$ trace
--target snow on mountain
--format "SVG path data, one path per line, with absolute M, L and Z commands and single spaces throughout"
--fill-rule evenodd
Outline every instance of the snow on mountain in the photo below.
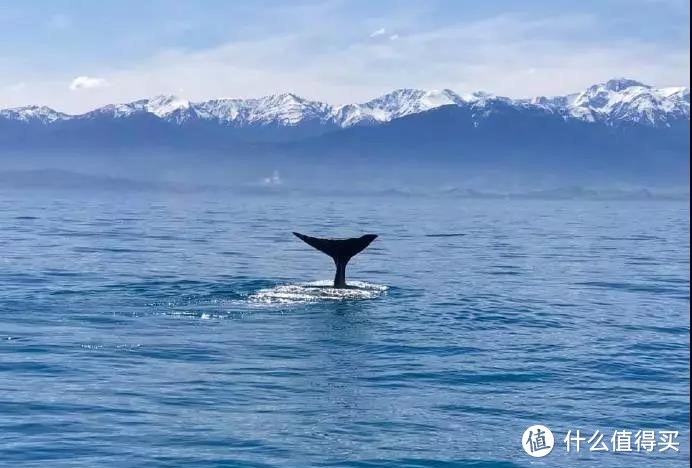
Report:
M 257 99 L 250 99 L 245 101 L 242 107 L 243 112 L 242 114 L 244 123 L 249 124 L 255 123 L 266 124 L 278 124 L 290 126 L 296 125 L 303 121 L 319 120 L 325 122 L 332 107 L 327 104 L 315 101 L 310 101 L 289 93 L 277 95 L 268 96 Z
M 90 118 L 108 116 L 115 118 L 125 118 L 137 114 L 152 114 L 160 118 L 165 119 L 190 109 L 192 104 L 189 101 L 173 96 L 160 95 L 150 99 L 144 99 L 122 104 L 113 104 L 107 105 L 77 117 L 86 118 Z M 171 120 L 181 121 L 178 117 Z
M 512 101 L 508 98 L 503 98 L 496 96 L 496 95 L 481 91 L 477 91 L 475 92 L 461 95 L 461 102 L 473 105 L 477 107 L 483 107 L 496 100 Z
M 61 120 L 67 119 L 70 116 L 56 111 L 46 106 L 26 106 L 22 107 L 5 109 L 0 109 L 0 118 L 30 123 L 31 122 L 37 122 L 46 124 Z
M 216 120 L 220 123 L 228 123 L 233 122 L 240 118 L 240 114 L 244 112 L 244 105 L 245 101 L 241 99 L 215 99 L 203 102 L 196 105 L 195 107 L 198 117 L 207 120 Z
M 342 127 L 347 127 L 358 124 L 367 123 L 378 123 L 385 122 L 408 115 L 426 111 L 445 105 L 458 105 L 464 102 L 461 97 L 449 89 L 428 91 L 415 89 L 399 89 L 362 104 L 350 104 L 334 108 L 333 113 L 333 119 L 336 124 Z
M 479 117 L 490 114 L 500 103 L 522 109 L 536 109 L 561 115 L 565 118 L 614 125 L 620 124 L 667 125 L 675 119 L 689 119 L 690 113 L 689 87 L 655 88 L 630 79 L 615 79 L 604 83 L 594 85 L 579 93 L 563 96 L 526 99 L 511 99 L 481 92 L 460 95 L 448 89 L 439 90 L 399 89 L 364 103 L 335 106 L 305 99 L 290 93 L 274 95 L 251 99 L 217 99 L 194 103 L 175 96 L 158 96 L 128 103 L 107 105 L 82 115 L 70 116 L 45 107 L 33 106 L 0 110 L 0 119 L 49 124 L 60 120 L 102 118 L 126 118 L 136 115 L 151 115 L 172 123 L 179 124 L 198 119 L 239 127 L 258 125 L 265 126 L 297 126 L 307 122 L 343 127 L 377 124 L 448 105 L 466 106 L 479 111 Z
M 571 116 L 582 120 L 603 122 L 610 125 L 618 123 L 641 123 L 651 125 L 667 124 L 670 119 L 689 118 L 689 88 L 667 88 L 657 89 L 633 80 L 623 79 L 614 79 L 605 83 L 593 85 L 581 93 L 566 97 L 565 110 Z
M 256 124 L 263 125 L 272 125 L 293 126 L 307 120 L 317 120 L 324 121 L 329 113 L 330 106 L 326 104 L 301 98 L 293 94 L 288 93 L 252 99 L 216 99 L 192 104 L 187 101 L 172 96 L 153 102 L 147 102 L 145 106 L 147 111 L 167 120 L 183 121 L 194 117 L 204 120 L 211 120 L 223 124 L 231 124 L 239 126 L 244 126 Z
M 164 118 L 179 111 L 183 111 L 189 109 L 191 106 L 189 101 L 173 96 L 159 96 L 147 101 L 145 105 L 146 111 L 155 115 L 161 118 Z
M 444 105 L 459 104 L 465 101 L 450 90 L 436 91 L 427 91 L 411 89 L 401 89 L 361 104 L 352 104 L 335 107 L 321 102 L 308 100 L 290 93 L 247 99 L 215 99 L 198 103 L 194 103 L 172 96 L 158 96 L 149 100 L 141 100 L 124 104 L 108 105 L 86 114 L 90 116 L 107 115 L 117 118 L 128 117 L 138 113 L 149 113 L 165 120 L 181 123 L 192 118 L 215 121 L 221 124 L 228 124 L 236 126 L 267 125 L 293 126 L 309 121 L 346 127 L 357 124 L 386 122 L 407 115 L 425 111 Z

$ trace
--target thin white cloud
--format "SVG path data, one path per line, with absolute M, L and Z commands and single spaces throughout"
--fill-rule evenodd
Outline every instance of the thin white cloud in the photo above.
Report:
M 393 34 L 389 36 L 389 39 L 393 41 L 399 39 L 399 35 L 397 34 Z
M 385 35 L 386 33 L 386 29 L 384 28 L 379 28 L 371 33 L 369 37 L 372 38 L 374 38 Z
M 101 78 L 85 76 L 78 76 L 72 80 L 69 86 L 69 90 L 75 91 L 83 89 L 89 89 L 102 88 L 108 86 L 108 83 L 105 79 Z

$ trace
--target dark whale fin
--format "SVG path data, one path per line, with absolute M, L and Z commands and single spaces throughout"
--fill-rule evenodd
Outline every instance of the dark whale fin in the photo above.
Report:
M 324 239 L 307 236 L 293 231 L 294 235 L 316 249 L 330 256 L 334 260 L 336 267 L 336 273 L 334 281 L 334 288 L 347 288 L 345 278 L 345 269 L 348 262 L 351 258 L 366 248 L 378 236 L 373 234 L 368 234 L 358 238 L 342 239 Z

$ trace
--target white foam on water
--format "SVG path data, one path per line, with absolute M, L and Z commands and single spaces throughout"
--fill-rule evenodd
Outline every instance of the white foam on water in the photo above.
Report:
M 207 312 L 196 310 L 190 310 L 181 309 L 177 310 L 169 310 L 158 313 L 158 315 L 168 316 L 173 318 L 186 319 L 213 320 L 224 319 L 228 317 L 225 312 L 213 313 L 215 312 Z
M 348 288 L 341 289 L 333 288 L 331 280 L 322 280 L 308 283 L 283 285 L 267 289 L 260 290 L 247 297 L 250 303 L 271 305 L 276 304 L 291 304 L 324 301 L 363 300 L 376 298 L 386 293 L 388 286 L 358 281 L 352 281 L 348 283 Z

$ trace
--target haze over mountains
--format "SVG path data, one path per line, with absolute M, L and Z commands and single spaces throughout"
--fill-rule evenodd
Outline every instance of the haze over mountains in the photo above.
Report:
M 129 103 L 108 105 L 80 115 L 68 115 L 46 107 L 36 106 L 0 110 L 0 149 L 6 156 L 1 161 L 17 163 L 23 157 L 46 167 L 65 169 L 54 155 L 80 155 L 83 167 L 108 166 L 115 159 L 128 168 L 134 154 L 140 167 L 179 168 L 176 173 L 203 166 L 226 168 L 227 181 L 252 179 L 273 171 L 292 173 L 295 183 L 309 183 L 340 170 L 360 180 L 394 186 L 428 183 L 446 186 L 516 185 L 550 187 L 578 184 L 642 186 L 689 186 L 689 147 L 690 104 L 689 87 L 654 88 L 630 79 L 615 79 L 567 96 L 512 99 L 479 92 L 463 95 L 450 90 L 430 91 L 402 88 L 365 103 L 336 106 L 287 94 L 251 99 L 217 99 L 195 103 L 173 96 L 161 96 Z

